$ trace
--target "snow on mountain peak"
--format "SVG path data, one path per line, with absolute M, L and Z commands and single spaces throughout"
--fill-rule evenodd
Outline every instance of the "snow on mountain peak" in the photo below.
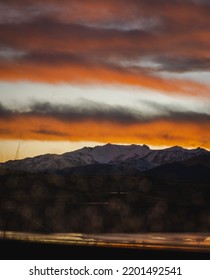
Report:
M 122 157 L 125 161 L 125 159 L 130 158 L 136 155 L 143 157 L 147 153 L 151 150 L 149 148 L 145 146 L 133 145 L 118 145 L 110 144 L 110 143 L 103 146 L 97 146 L 93 148 L 92 153 L 94 160 L 100 163 L 107 163 L 119 157 Z
M 190 150 L 177 146 L 172 147 L 161 150 L 152 150 L 146 145 L 122 145 L 112 144 L 108 143 L 108 144 L 102 146 L 90 147 L 84 147 L 78 150 L 73 151 L 65 153 L 61 155 L 54 155 L 48 154 L 32 158 L 28 158 L 21 160 L 15 160 L 0 164 L 0 166 L 13 169 L 19 169 L 31 171 L 57 170 L 61 169 L 87 165 L 92 164 L 120 164 L 125 163 L 129 165 L 130 164 L 134 166 L 144 166 L 148 169 L 150 166 L 173 162 L 177 161 L 181 161 L 201 154 L 210 153 L 204 149 L 198 148 Z

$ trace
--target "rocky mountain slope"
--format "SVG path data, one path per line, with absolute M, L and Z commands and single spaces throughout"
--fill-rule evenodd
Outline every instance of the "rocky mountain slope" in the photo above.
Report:
M 33 172 L 62 170 L 62 169 L 88 165 L 93 164 L 106 164 L 119 165 L 136 168 L 142 171 L 150 169 L 160 165 L 175 162 L 186 160 L 201 155 L 210 154 L 210 152 L 200 148 L 188 150 L 177 146 L 160 150 L 153 150 L 145 145 L 117 145 L 107 144 L 103 146 L 97 146 L 92 148 L 86 147 L 72 152 L 68 152 L 61 155 L 49 154 L 18 160 L 9 161 L 0 164 L 0 167 L 3 167 L 11 169 L 23 170 Z

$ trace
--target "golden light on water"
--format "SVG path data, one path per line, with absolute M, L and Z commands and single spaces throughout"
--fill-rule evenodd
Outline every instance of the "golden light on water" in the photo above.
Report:
M 106 247 L 121 248 L 146 249 L 180 250 L 189 251 L 210 251 L 210 238 L 208 233 L 159 233 L 137 234 L 86 234 L 76 233 L 43 234 L 30 233 L 18 232 L 0 231 L 0 239 L 15 240 L 37 243 L 69 245 Z

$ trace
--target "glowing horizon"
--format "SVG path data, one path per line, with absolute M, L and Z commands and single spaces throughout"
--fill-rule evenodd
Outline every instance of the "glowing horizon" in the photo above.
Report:
M 69 152 L 75 151 L 80 149 L 84 147 L 89 147 L 102 146 L 108 144 L 104 142 L 77 142 L 63 141 L 59 141 L 59 146 L 57 141 L 42 141 L 32 140 L 34 141 L 28 140 L 24 141 L 20 140 L 6 140 L 4 141 L 0 141 L 0 148 L 2 151 L 1 155 L 0 162 L 5 162 L 11 160 L 20 160 L 25 158 L 38 156 L 46 154 L 56 154 L 60 155 Z M 153 145 L 146 145 L 152 150 L 158 150 L 167 148 L 170 146 L 164 145 L 157 146 Z M 131 145 L 131 143 L 110 143 L 116 145 Z M 182 148 L 191 149 L 199 148 L 200 147 L 190 146 L 185 146 Z M 135 145 L 145 145 L 147 144 L 141 143 Z M 206 150 L 210 150 L 210 149 L 206 148 Z

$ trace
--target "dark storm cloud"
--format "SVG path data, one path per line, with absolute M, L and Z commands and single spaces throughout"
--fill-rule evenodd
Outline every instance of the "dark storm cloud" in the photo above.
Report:
M 199 123 L 203 124 L 206 123 L 210 123 L 210 115 L 205 113 L 201 113 L 190 111 L 183 112 L 179 112 L 169 111 L 168 115 L 163 117 L 164 118 L 160 117 L 160 119 L 162 119 L 169 120 L 173 122 L 179 122 L 177 123 L 186 122 Z
M 51 117 L 59 120 L 72 122 L 78 122 L 87 120 L 102 121 L 112 121 L 118 123 L 122 123 L 129 124 L 136 123 L 143 120 L 144 118 L 143 116 L 136 114 L 129 109 L 118 106 L 114 107 L 114 106 L 103 105 L 103 104 L 88 103 L 84 106 L 78 107 L 63 105 L 53 105 L 49 103 L 35 103 L 25 110 L 11 110 L 7 109 L 0 105 L 0 118 L 4 119 L 11 118 L 32 116 L 37 117 Z M 39 133 L 47 133 L 44 129 L 43 131 L 39 131 Z
M 44 129 L 35 130 L 31 130 L 32 133 L 45 135 L 56 136 L 65 136 L 69 135 L 69 133 L 67 134 L 68 133 L 57 132 L 59 131 L 50 130 L 43 128 Z
M 27 24 L 22 23 L 17 25 L 11 24 L 3 25 L 0 31 L 1 45 L 5 47 L 7 46 L 11 48 L 24 50 L 30 52 L 42 52 L 50 54 L 54 52 L 75 53 L 88 53 L 97 49 L 96 56 L 99 54 L 113 54 L 117 53 L 116 47 L 119 46 L 125 47 L 119 52 L 126 54 L 129 49 L 137 51 L 145 48 L 143 42 L 153 38 L 154 37 L 141 30 L 132 30 L 130 31 L 116 30 L 98 29 L 91 27 L 73 23 L 63 23 L 47 18 L 41 18 L 43 19 L 36 20 Z M 135 46 L 135 43 L 139 43 L 142 42 L 139 46 Z
M 5 107 L 0 103 L 0 118 L 8 118 L 12 117 L 15 112 L 9 109 L 8 109 Z
M 169 120 L 173 122 L 182 122 L 206 123 L 210 123 L 210 115 L 205 112 L 196 112 L 188 110 L 187 110 L 183 107 L 171 104 L 170 108 L 165 105 L 151 101 L 147 101 L 145 100 L 141 103 L 143 103 L 150 108 L 154 109 L 158 113 L 155 118 L 157 120 Z M 209 113 L 210 111 L 210 105 L 209 107 Z M 206 111 L 208 110 L 203 110 Z
M 155 119 L 177 121 L 207 122 L 210 122 L 210 115 L 205 113 L 200 113 L 196 112 L 186 111 L 181 112 L 174 109 L 169 109 L 165 106 L 160 104 L 155 104 L 149 103 L 153 106 L 158 109 L 159 114 L 154 116 L 146 116 L 145 113 L 141 113 L 140 111 L 129 108 L 118 106 L 111 106 L 97 103 L 87 102 L 86 104 L 80 107 L 74 107 L 63 105 L 53 105 L 49 103 L 38 103 L 31 106 L 29 114 L 32 114 L 40 116 L 51 116 L 57 119 L 61 119 L 67 121 L 82 121 L 87 119 L 91 119 L 97 121 L 111 121 L 119 123 L 131 124 L 140 123 L 144 123 L 152 121 Z
M 98 64 L 97 61 L 94 61 L 94 58 L 88 57 L 83 55 L 67 53 L 31 53 L 26 55 L 24 55 L 26 56 L 22 59 L 23 63 L 28 63 L 39 64 L 41 67 L 43 64 L 59 66 L 60 65 L 82 65 L 86 67 L 90 66 L 91 65 Z
M 157 69 L 161 71 L 174 72 L 180 73 L 184 72 L 197 71 L 205 71 L 210 70 L 210 57 L 209 59 L 205 58 L 197 58 L 191 57 L 185 58 L 175 57 L 177 58 L 171 57 L 160 57 L 155 60 L 155 62 L 160 64 L 156 69 L 157 71 Z
M 111 106 L 89 102 L 88 103 L 79 107 L 70 106 L 64 105 L 53 105 L 49 103 L 39 103 L 32 105 L 29 113 L 27 114 L 32 114 L 38 116 L 48 116 L 65 121 L 78 121 L 76 122 L 88 120 L 101 121 L 112 121 L 117 123 L 128 124 L 136 123 L 140 121 L 143 121 L 144 117 L 134 112 L 130 109 L 125 108 L 118 106 Z
M 38 17 L 32 17 L 31 21 L 26 23 L 22 22 L 17 24 L 13 23 L 2 23 L 2 27 L 0 30 L 1 46 L 7 47 L 28 52 L 35 57 L 36 53 L 43 52 L 46 56 L 55 52 L 59 53 L 54 58 L 57 62 L 60 54 L 60 60 L 68 53 L 75 53 L 82 58 L 87 57 L 92 53 L 95 60 L 98 58 L 110 61 L 114 58 L 120 64 L 121 61 L 140 58 L 148 56 L 160 61 L 164 69 L 173 69 L 173 71 L 184 71 L 188 69 L 190 64 L 193 70 L 194 63 L 190 63 L 191 57 L 199 60 L 199 69 L 205 69 L 209 67 L 205 62 L 206 57 L 210 47 L 209 33 L 210 21 L 210 7 L 203 2 L 199 1 L 155 1 L 149 0 L 136 1 L 131 1 L 50 1 L 45 2 L 62 8 L 63 4 L 66 11 L 69 7 L 77 11 L 81 18 L 77 18 L 69 16 L 62 22 L 62 16 L 58 17 L 53 10 L 46 10 L 46 14 L 37 12 Z M 41 11 L 45 11 L 44 6 L 40 5 L 41 2 L 27 1 L 11 1 L 18 10 L 18 5 L 23 6 L 27 3 L 33 5 L 33 11 L 39 8 Z M 94 17 L 92 13 L 97 10 L 98 17 Z M 7 8 L 12 10 L 12 4 Z M 176 63 L 177 57 L 180 64 Z M 133 29 L 129 29 L 133 25 Z M 196 63 L 194 67 L 198 67 Z
M 0 106 L 0 118 L 3 119 L 22 117 L 25 118 L 29 117 L 46 118 L 51 118 L 65 122 L 82 122 L 88 120 L 99 122 L 110 122 L 127 125 L 148 123 L 159 120 L 162 121 L 183 122 L 204 123 L 210 123 L 210 115 L 205 113 L 201 113 L 189 111 L 178 111 L 170 109 L 162 105 L 153 103 L 155 104 L 150 103 L 151 107 L 155 106 L 159 113 L 154 115 L 149 115 L 149 116 L 142 112 L 129 108 L 117 106 L 110 106 L 103 104 L 88 102 L 78 107 L 67 105 L 56 105 L 48 103 L 36 103 L 32 105 L 28 108 L 24 110 L 10 110 L 1 105 Z M 38 131 L 32 131 L 40 134 L 52 134 L 54 135 L 58 132 L 45 129 L 41 129 Z

